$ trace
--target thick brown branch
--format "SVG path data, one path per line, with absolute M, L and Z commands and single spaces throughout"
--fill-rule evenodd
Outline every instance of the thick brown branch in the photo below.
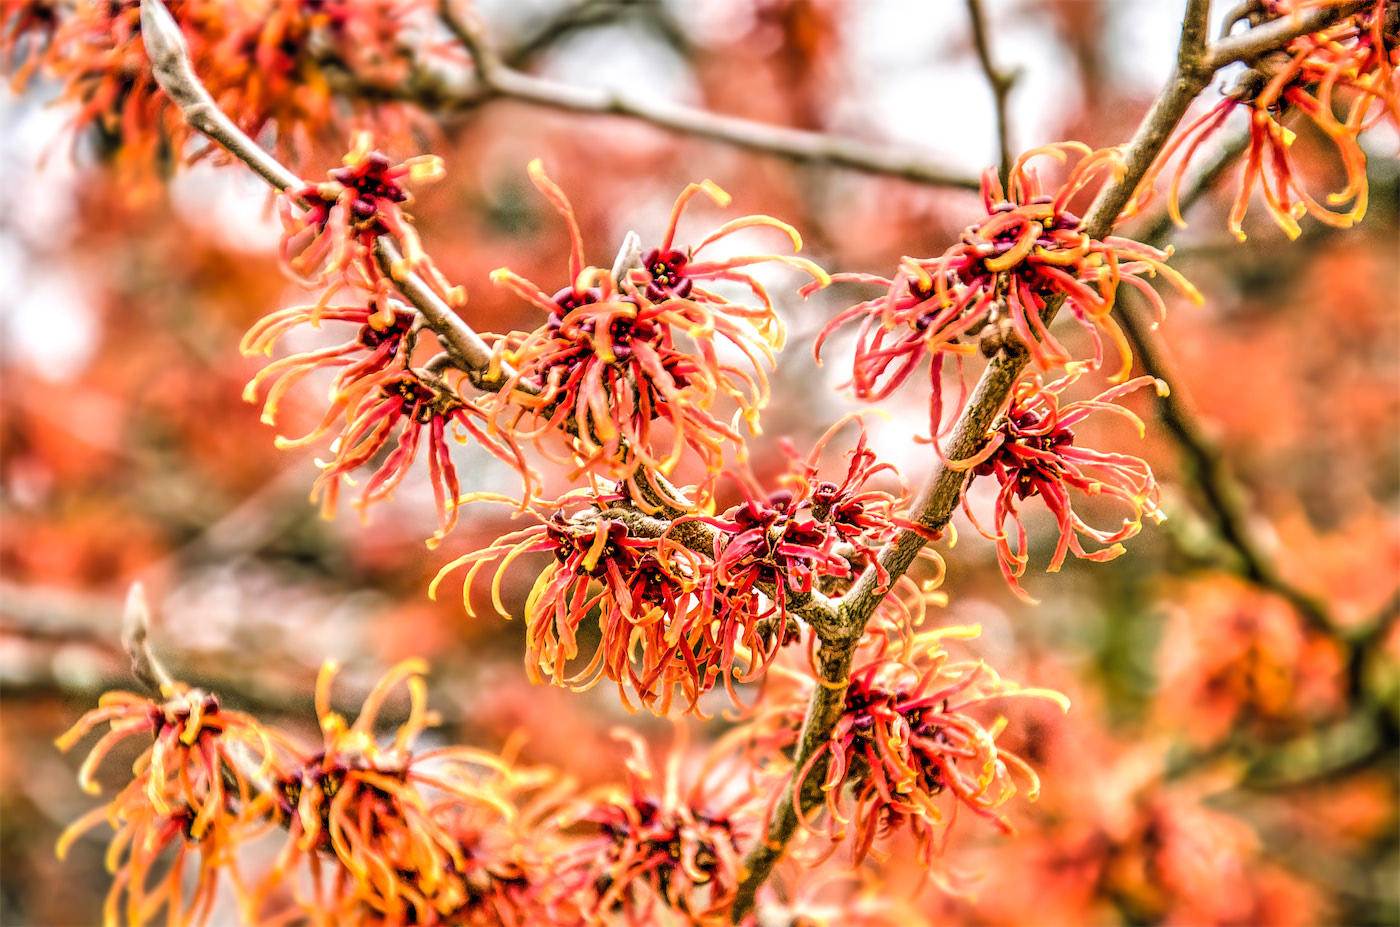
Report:
M 461 105 L 477 105 L 491 98 L 511 99 L 533 105 L 578 113 L 615 116 L 636 120 L 675 132 L 716 141 L 739 148 L 804 162 L 823 163 L 867 173 L 895 177 L 925 184 L 976 190 L 980 184 L 976 177 L 962 175 L 932 163 L 917 152 L 822 133 L 770 125 L 680 105 L 622 96 L 599 88 L 580 87 L 537 77 L 506 67 L 490 47 L 479 28 L 454 7 L 452 0 L 443 0 L 443 20 L 475 60 L 481 89 L 461 97 Z

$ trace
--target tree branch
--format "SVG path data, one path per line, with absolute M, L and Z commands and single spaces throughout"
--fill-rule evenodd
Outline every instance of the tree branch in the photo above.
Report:
M 998 69 L 993 63 L 982 4 L 981 0 L 966 0 L 977 55 L 994 97 L 997 126 L 999 157 L 998 175 L 1004 190 L 1008 182 L 1013 161 L 1008 112 L 1008 97 L 1021 72 L 1017 69 L 1008 72 Z
M 1101 193 L 1085 218 L 1083 229 L 1093 238 L 1108 235 L 1125 204 L 1197 94 L 1205 87 L 1214 72 L 1204 67 L 1209 0 L 1190 0 L 1184 20 L 1176 68 L 1124 154 L 1125 174 Z M 873 567 L 866 570 L 843 600 L 839 612 L 841 635 L 825 641 L 819 654 L 823 683 L 813 694 L 794 766 L 794 777 L 827 743 L 843 711 L 855 646 L 887 590 Z M 879 563 L 887 572 L 890 585 L 904 574 L 927 542 L 925 532 L 940 532 L 947 524 L 960 496 L 965 473 L 937 464 L 912 508 L 912 519 L 922 530 L 904 530 L 879 553 Z M 986 368 L 954 428 L 944 455 L 951 460 L 968 457 L 981 446 L 993 421 L 1006 401 L 1029 355 L 1001 352 Z M 797 820 L 791 806 L 794 780 L 790 779 L 761 840 L 744 859 L 744 874 L 731 915 L 736 924 L 753 908 L 758 890 L 777 863 L 796 830 Z M 815 807 L 821 795 L 799 795 L 803 811 Z M 819 779 L 826 757 L 817 757 L 808 779 Z M 1048 324 L 1058 310 L 1061 301 L 1051 301 L 1043 314 Z
M 1290 15 L 1285 15 L 1236 35 L 1222 37 L 1212 45 L 1206 63 L 1210 69 L 1217 70 L 1235 62 L 1253 64 L 1266 55 L 1283 48 L 1298 37 L 1323 30 L 1366 6 L 1365 0 L 1354 0 L 1354 2 L 1318 7 Z
M 932 163 L 918 152 L 821 133 L 765 124 L 685 106 L 621 96 L 599 88 L 579 87 L 533 76 L 507 67 L 489 45 L 479 25 L 454 7 L 453 0 L 442 0 L 441 18 L 458 41 L 469 51 L 476 65 L 480 89 L 457 99 L 459 106 L 476 106 L 490 99 L 507 99 L 570 112 L 628 118 L 687 135 L 704 138 L 740 148 L 803 162 L 823 163 L 871 174 L 896 177 L 923 184 L 978 190 L 979 178 L 958 174 Z
M 245 164 L 277 190 L 286 194 L 304 185 L 302 180 L 245 134 L 219 108 L 193 70 L 184 36 L 161 0 L 141 0 L 142 37 L 157 81 L 179 108 L 188 123 Z M 383 273 L 394 282 L 402 294 L 421 313 L 442 344 L 477 385 L 504 382 L 513 374 L 506 368 L 490 373 L 490 348 L 415 272 L 394 271 L 403 264 L 398 242 L 387 234 L 376 237 L 373 254 Z

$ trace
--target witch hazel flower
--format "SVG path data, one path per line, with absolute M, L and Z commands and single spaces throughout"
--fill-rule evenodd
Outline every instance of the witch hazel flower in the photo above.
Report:
M 1333 227 L 1348 228 L 1363 218 L 1367 207 L 1366 157 L 1358 136 L 1384 118 L 1400 129 L 1400 12 L 1400 7 L 1389 0 L 1370 3 L 1324 30 L 1295 38 L 1286 49 L 1254 63 L 1219 103 L 1186 125 L 1164 149 L 1141 182 L 1127 215 L 1139 212 L 1154 196 L 1154 186 L 1172 156 L 1182 153 L 1169 185 L 1168 209 L 1172 218 L 1184 228 L 1178 200 L 1181 182 L 1194 155 L 1206 141 L 1216 135 L 1235 111 L 1243 111 L 1249 118 L 1249 145 L 1245 155 L 1241 182 L 1228 217 L 1228 228 L 1241 242 L 1247 237 L 1242 225 L 1256 187 L 1262 193 L 1266 211 L 1290 239 L 1302 234 L 1299 220 L 1306 215 Z M 1319 202 L 1308 191 L 1298 173 L 1292 151 L 1297 134 L 1285 124 L 1295 112 L 1310 121 L 1335 148 L 1346 177 L 1345 186 Z M 1289 16 L 1317 3 L 1268 0 L 1252 6 L 1251 24 Z
M 438 719 L 426 707 L 425 663 L 414 658 L 394 666 L 371 690 L 353 724 L 330 708 L 330 688 L 338 669 L 332 661 L 324 665 L 317 681 L 315 701 L 324 743 L 315 753 L 299 749 L 272 783 L 273 816 L 288 829 L 285 846 L 259 890 L 258 908 L 269 922 L 307 914 L 371 923 L 444 923 L 485 903 L 488 909 L 515 910 L 504 887 L 493 884 L 494 872 L 511 870 L 507 848 L 493 843 L 494 850 L 508 855 L 497 863 L 470 856 L 462 841 L 462 815 L 489 817 L 500 831 L 510 832 L 518 815 L 512 799 L 519 786 L 516 773 L 504 759 L 465 746 L 416 751 L 414 742 Z M 384 700 L 400 684 L 408 689 L 410 714 L 386 745 L 377 738 L 375 728 Z M 274 887 L 292 885 L 292 910 L 271 914 Z M 469 849 L 480 855 L 487 845 L 478 841 Z M 499 897 L 479 897 L 500 888 Z
M 1007 411 L 994 423 L 988 443 L 973 457 L 952 464 L 967 472 L 961 498 L 964 511 L 983 536 L 995 541 L 1002 574 L 1014 593 L 1025 602 L 1035 602 L 1018 583 L 1029 561 L 1027 534 L 1018 505 L 1028 499 L 1039 496 L 1055 517 L 1059 536 L 1047 570 L 1058 572 L 1069 552 L 1081 559 L 1107 562 L 1125 552 L 1121 542 L 1139 533 L 1143 517 L 1159 522 L 1165 517 L 1159 506 L 1160 491 L 1150 468 L 1143 460 L 1123 454 L 1095 450 L 1078 445 L 1073 428 L 1095 411 L 1112 412 L 1129 420 L 1143 436 L 1146 427 L 1134 413 L 1116 404 L 1118 398 L 1150 384 L 1163 396 L 1168 391 L 1165 382 L 1144 376 L 1113 387 L 1093 399 L 1062 404 L 1060 396 L 1089 368 L 1071 363 L 1067 375 L 1047 385 L 1036 375 L 1025 377 L 1014 386 Z M 1088 497 L 1106 496 L 1120 500 L 1128 511 L 1120 527 L 1099 530 L 1085 523 L 1073 509 L 1071 490 Z M 981 477 L 992 477 L 999 483 L 990 531 L 973 512 L 969 490 L 972 484 Z M 1105 546 L 1093 551 L 1083 548 L 1081 536 Z
M 410 272 L 418 273 L 432 290 L 452 307 L 465 304 L 464 290 L 450 285 L 429 259 L 416 232 L 402 206 L 412 201 L 406 182 L 429 182 L 443 176 L 442 159 L 429 155 L 418 156 L 396 165 L 381 152 L 373 150 L 369 132 L 357 132 L 342 167 L 330 171 L 328 180 L 287 191 L 278 202 L 284 229 L 282 256 L 287 266 L 308 285 L 325 287 L 322 304 L 344 285 L 364 287 L 383 297 L 395 282 Z M 375 240 L 384 234 L 396 239 L 404 254 L 391 270 L 391 279 L 384 279 L 373 253 Z
M 1008 348 L 1025 350 L 1043 371 L 1072 361 L 1072 355 L 1050 332 L 1044 317 L 1052 305 L 1061 304 L 1092 335 L 1095 367 L 1104 365 L 1104 338 L 1115 346 L 1122 360 L 1113 379 L 1125 379 L 1131 367 L 1131 348 L 1111 315 L 1120 283 L 1139 289 L 1162 315 L 1163 298 L 1143 279 L 1161 274 L 1198 304 L 1201 295 L 1166 263 L 1171 254 L 1122 237 L 1091 238 L 1083 229 L 1083 220 L 1068 208 L 1078 194 L 1121 175 L 1124 167 L 1119 149 L 1091 150 L 1081 143 L 1067 142 L 1031 149 L 1015 161 L 1005 191 L 992 170 L 984 171 L 981 194 L 987 215 L 962 233 L 960 241 L 935 259 L 903 258 L 893 279 L 864 275 L 839 275 L 833 279 L 878 284 L 885 292 L 842 311 L 825 326 L 815 349 L 842 325 L 860 319 L 850 385 L 860 399 L 883 400 L 912 376 L 926 356 L 930 363 L 930 430 L 935 437 L 943 431 L 943 374 L 945 360 Z M 1062 186 L 1048 194 L 1031 162 L 1040 157 L 1065 163 L 1072 155 L 1078 158 Z
M 611 923 L 642 927 L 679 918 L 679 922 L 696 925 L 729 924 L 727 914 L 742 876 L 740 844 L 747 839 L 752 818 L 744 814 L 754 797 L 746 790 L 732 790 L 726 798 L 718 787 L 714 757 L 707 758 L 689 788 L 682 788 L 681 771 L 686 739 L 679 734 L 662 773 L 658 774 L 646 743 L 634 732 L 616 729 L 613 736 L 629 742 L 633 754 L 626 762 L 626 786 L 603 788 L 581 798 L 560 816 L 565 827 L 591 826 L 596 832 L 568 850 L 555 870 L 558 891 L 576 899 L 587 923 Z
M 470 597 L 477 576 L 489 563 L 496 563 L 490 598 L 499 615 L 511 617 L 499 594 L 506 570 L 519 557 L 533 553 L 550 553 L 554 559 L 539 575 L 524 606 L 527 629 L 526 669 L 531 679 L 584 690 L 605 678 L 617 683 L 622 702 L 631 707 L 630 692 L 647 708 L 664 715 L 678 689 L 689 710 L 695 710 L 699 695 L 713 686 L 716 677 L 733 669 L 734 649 L 720 646 L 724 632 L 716 628 L 711 614 L 701 612 L 697 589 L 705 571 L 701 557 L 665 537 L 637 533 L 629 523 L 639 513 L 624 514 L 612 508 L 623 500 L 622 494 L 582 488 L 551 502 L 532 501 L 524 509 L 535 525 L 503 536 L 490 546 L 464 555 L 443 567 L 428 589 L 433 597 L 447 575 L 464 566 L 463 603 L 468 615 L 476 615 Z M 582 669 L 574 662 L 580 658 L 580 629 L 595 620 L 601 636 L 596 649 Z M 514 498 L 473 493 L 462 501 L 494 501 L 520 505 Z
M 255 403 L 266 389 L 262 421 L 275 425 L 283 398 L 298 382 L 319 369 L 336 371 L 328 392 L 329 404 L 318 425 L 300 438 L 277 437 L 277 447 L 288 449 L 311 445 L 334 433 L 331 461 L 318 462 L 322 470 L 313 487 L 312 500 L 321 499 L 323 515 L 333 515 L 342 482 L 394 444 L 364 485 L 357 503 L 363 515 L 370 505 L 388 499 L 407 475 L 421 447 L 426 444 L 429 476 L 439 517 L 438 530 L 430 543 L 435 544 L 456 525 L 461 488 L 448 437 L 459 443 L 473 441 L 523 476 L 527 495 L 534 475 L 510 434 L 493 434 L 487 425 L 485 410 L 463 396 L 463 375 L 453 385 L 444 375 L 410 365 L 419 330 L 415 314 L 395 299 L 371 296 L 364 305 L 314 305 L 278 310 L 256 323 L 240 344 L 244 354 L 271 354 L 276 342 L 301 324 L 319 328 L 325 322 L 356 325 L 352 339 L 337 345 L 287 356 L 269 364 L 246 385 L 243 399 Z
M 813 263 L 791 255 L 767 254 L 709 261 L 696 256 L 707 246 L 747 227 L 766 226 L 782 230 L 798 248 L 802 240 L 791 227 L 767 216 L 747 216 L 722 225 L 690 251 L 674 247 L 675 226 L 686 204 L 701 192 L 726 205 L 729 196 L 709 182 L 689 185 L 678 199 L 661 245 L 642 256 L 642 267 L 629 270 L 617 281 L 608 270 L 585 266 L 583 242 L 571 203 L 536 160 L 529 167 L 530 178 L 567 222 L 571 244 L 568 285 L 551 295 L 508 269 L 496 270 L 492 279 L 547 313 L 545 323 L 531 333 L 515 332 L 499 341 L 498 357 L 517 371 L 500 395 L 492 417 L 496 426 L 543 445 L 563 443 L 561 459 L 574 465 L 576 472 L 629 481 L 639 505 L 658 497 L 676 508 L 690 508 L 697 502 L 677 499 L 638 470 L 671 473 L 689 451 L 711 472 L 719 470 L 727 442 L 743 453 L 742 425 L 757 434 L 759 411 L 769 398 L 764 366 L 771 366 L 784 336 L 767 291 L 745 268 L 763 262 L 784 262 L 825 281 L 827 276 Z M 753 293 L 757 306 L 729 300 L 703 285 L 711 281 L 739 282 Z M 714 408 L 722 399 L 735 407 L 731 419 L 718 418 Z M 745 363 L 730 363 L 719 356 L 725 348 L 736 350 Z
M 257 800 L 260 782 L 274 774 L 286 746 L 284 739 L 245 714 L 224 708 L 216 696 L 180 683 L 170 683 L 159 701 L 124 692 L 109 693 L 56 742 L 65 752 L 104 723 L 109 728 L 91 750 L 79 773 L 79 783 L 88 794 L 101 791 L 94 777 L 99 764 L 122 742 L 135 738 L 148 743 L 131 768 L 133 778 L 112 801 L 84 815 L 66 829 L 56 850 L 61 860 L 79 837 L 105 822 L 116 831 L 106 858 L 114 877 L 104 908 L 105 922 L 148 923 L 162 914 L 168 923 L 200 922 L 208 917 L 226 866 L 232 869 L 235 847 L 262 829 Z M 197 876 L 193 896 L 187 900 L 184 876 L 193 861 Z
M 1068 710 L 1068 702 L 1061 693 L 1007 682 L 981 661 L 953 661 L 944 646 L 944 640 L 974 638 L 980 633 L 977 627 L 950 627 L 920 633 L 901 647 L 881 635 L 863 643 L 851 670 L 843 712 L 831 736 L 795 774 L 793 796 L 799 796 L 815 775 L 825 796 L 825 819 L 819 822 L 795 807 L 798 819 L 807 831 L 834 841 L 848 841 L 856 865 L 870 855 L 880 856 L 878 845 L 901 831 L 913 835 L 921 864 L 930 868 L 941 853 L 961 808 L 972 812 L 1007 834 L 1012 829 L 1001 807 L 1021 790 L 1011 773 L 1024 780 L 1027 799 L 1034 800 L 1040 788 L 1035 772 L 1020 758 L 996 745 L 1005 719 L 986 724 L 978 718 L 986 704 L 1011 697 L 1045 698 Z M 768 771 L 791 771 L 790 752 L 801 736 L 805 701 L 821 682 L 808 665 L 773 673 L 746 730 L 754 754 L 765 759 Z

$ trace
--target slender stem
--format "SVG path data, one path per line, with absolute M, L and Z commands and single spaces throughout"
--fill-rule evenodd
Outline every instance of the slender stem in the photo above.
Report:
M 736 147 L 804 162 L 822 163 L 877 175 L 892 176 L 924 184 L 975 190 L 980 186 L 977 177 L 960 174 L 931 162 L 919 152 L 822 133 L 771 125 L 696 108 L 620 95 L 600 88 L 580 87 L 529 75 L 506 66 L 490 46 L 478 24 L 456 8 L 453 0 L 443 0 L 440 13 L 446 26 L 474 58 L 480 88 L 457 97 L 461 105 L 478 105 L 491 99 L 508 99 L 543 107 L 578 113 L 623 117 L 687 135 L 708 139 Z
M 149 645 L 149 626 L 151 615 L 142 583 L 134 582 L 129 589 L 123 612 L 121 642 L 131 660 L 132 675 L 158 699 L 170 698 L 174 690 L 173 678 L 152 652 Z
M 1020 74 L 1019 69 L 1007 72 L 999 69 L 993 63 L 983 7 L 981 0 L 966 0 L 976 52 L 983 71 L 993 93 L 997 125 L 999 156 L 998 175 L 1004 190 L 1008 183 L 1013 161 L 1008 109 L 1009 95 Z

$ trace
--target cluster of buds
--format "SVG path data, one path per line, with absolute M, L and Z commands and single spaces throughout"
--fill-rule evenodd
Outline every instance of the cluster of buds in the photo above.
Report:
M 651 472 L 671 473 L 689 449 L 711 474 L 724 462 L 724 443 L 733 443 L 743 457 L 742 422 L 750 433 L 758 433 L 758 413 L 769 397 L 765 368 L 782 344 L 783 330 L 766 289 L 744 268 L 764 262 L 783 262 L 810 274 L 819 285 L 830 280 L 818 266 L 797 256 L 769 254 L 706 261 L 696 257 L 702 249 L 746 227 L 765 226 L 784 232 L 798 249 L 802 239 L 790 225 L 766 216 L 746 216 L 721 225 L 690 250 L 674 247 L 675 230 L 687 202 L 703 193 L 722 207 L 730 197 L 711 182 L 689 185 L 678 198 L 660 245 L 641 256 L 641 268 L 620 267 L 614 272 L 585 265 L 582 237 L 570 202 L 535 161 L 529 167 L 530 178 L 568 223 L 571 245 L 569 284 L 552 295 L 506 268 L 495 271 L 492 278 L 546 313 L 546 323 L 531 332 L 514 332 L 498 340 L 497 357 L 517 371 L 497 397 L 492 422 L 542 446 L 563 444 L 562 458 L 581 473 L 628 481 L 636 499 L 661 497 L 669 506 L 684 507 L 687 503 L 664 492 L 650 476 Z M 713 281 L 739 282 L 753 294 L 756 306 L 730 300 L 706 287 Z M 713 409 L 722 398 L 736 407 L 731 421 L 715 417 Z M 749 369 L 720 359 L 725 348 L 737 350 Z
M 1169 188 L 1168 209 L 1177 223 L 1183 225 L 1177 194 L 1186 169 L 1196 151 L 1222 128 L 1232 113 L 1242 109 L 1249 117 L 1249 141 L 1241 182 L 1229 216 L 1228 227 L 1242 241 L 1246 236 L 1242 226 L 1255 187 L 1261 188 L 1269 216 L 1292 239 L 1302 233 L 1298 220 L 1307 214 L 1326 224 L 1346 229 L 1363 217 L 1367 206 L 1366 156 L 1358 140 L 1361 133 L 1383 118 L 1400 129 L 1400 6 L 1390 0 L 1374 0 L 1324 30 L 1300 36 L 1283 49 L 1255 62 L 1219 103 L 1187 125 L 1167 145 L 1141 183 L 1131 211 L 1139 210 L 1153 197 L 1153 185 L 1173 154 L 1182 153 Z M 1335 146 L 1347 179 L 1342 190 L 1327 194 L 1325 206 L 1305 189 L 1290 153 L 1297 134 L 1284 123 L 1293 113 L 1300 113 Z M 1292 0 L 1262 0 L 1244 7 L 1251 26 L 1298 14 L 1303 7 L 1317 4 Z M 1335 112 L 1344 105 L 1347 115 L 1339 120 Z M 1332 208 L 1350 203 L 1350 208 L 1338 212 Z
M 923 865 L 933 866 L 960 808 L 966 808 L 1007 833 L 1011 828 L 1000 807 L 1018 792 L 1012 771 L 1026 779 L 1028 799 L 1037 798 L 1038 778 L 1022 759 L 995 745 L 1005 721 L 985 725 L 974 716 L 985 703 L 1009 697 L 1045 697 L 1068 709 L 1068 701 L 1056 691 L 1023 687 L 1004 680 L 981 661 L 952 661 L 942 641 L 977 637 L 979 629 L 951 627 L 920 633 L 896 650 L 887 639 L 869 638 L 858 651 L 846 692 L 843 712 L 828 741 L 820 745 L 801 769 L 792 770 L 792 754 L 802 733 L 804 700 L 821 682 L 806 663 L 770 674 L 760 707 L 744 729 L 750 748 L 767 771 L 794 776 L 792 794 L 798 819 L 808 831 L 834 841 L 848 840 L 856 863 L 877 850 L 877 844 L 903 831 L 914 836 Z M 825 820 L 806 817 L 796 800 L 816 785 L 825 797 Z

